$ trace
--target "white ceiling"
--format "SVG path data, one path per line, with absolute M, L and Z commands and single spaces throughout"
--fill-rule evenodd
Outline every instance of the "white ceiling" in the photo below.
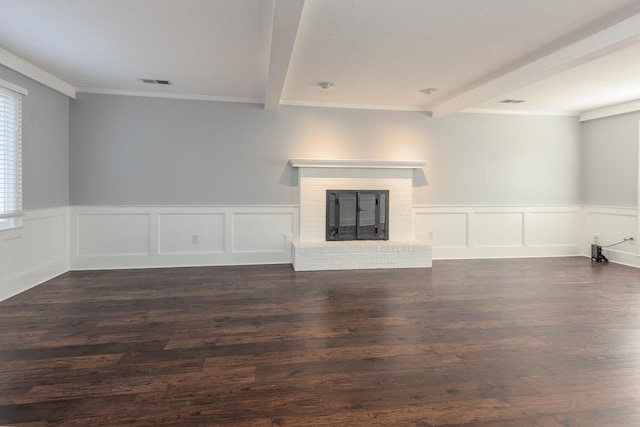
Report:
M 139 0 L 0 0 L 0 63 L 37 79 L 46 71 L 78 92 L 136 94 L 264 103 L 268 109 L 287 104 L 430 111 L 439 116 L 462 110 L 502 110 L 576 114 L 609 105 L 640 99 L 640 0 Z M 138 78 L 170 79 L 172 86 L 146 85 Z M 320 89 L 315 83 L 325 80 L 336 84 L 328 90 Z M 418 91 L 432 86 L 439 89 L 434 95 L 426 96 Z M 527 100 L 521 104 L 501 104 L 504 98 Z

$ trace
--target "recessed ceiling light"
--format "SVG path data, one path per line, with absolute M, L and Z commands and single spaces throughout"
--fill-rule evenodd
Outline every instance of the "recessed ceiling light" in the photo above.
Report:
M 334 84 L 333 82 L 323 81 L 319 81 L 321 82 L 317 82 L 317 86 L 318 86 L 323 89 L 327 89 L 333 86 Z
M 418 91 L 426 95 L 431 95 L 438 91 L 438 89 L 436 88 L 427 88 L 422 90 Z
M 168 80 L 152 79 L 150 79 L 140 78 L 139 80 L 147 84 L 169 85 L 173 84 Z
M 505 99 L 499 102 L 501 103 L 505 103 L 516 104 L 525 102 L 525 100 L 509 99 Z

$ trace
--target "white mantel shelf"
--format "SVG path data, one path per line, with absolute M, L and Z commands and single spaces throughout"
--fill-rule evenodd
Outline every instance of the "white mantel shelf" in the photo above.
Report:
M 383 169 L 421 169 L 425 166 L 427 162 L 423 160 L 363 160 L 355 159 L 351 160 L 345 159 L 290 159 L 289 164 L 295 168 L 360 168 Z

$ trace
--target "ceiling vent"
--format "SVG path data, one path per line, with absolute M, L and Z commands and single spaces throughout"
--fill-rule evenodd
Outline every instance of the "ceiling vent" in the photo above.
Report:
M 418 91 L 426 95 L 431 95 L 437 92 L 439 90 L 436 88 L 427 88 L 425 89 Z
M 151 79 L 147 79 L 141 78 L 139 80 L 147 84 L 169 85 L 173 84 L 168 80 Z
M 501 101 L 500 102 L 500 103 L 515 104 L 517 104 L 525 102 L 525 100 L 509 99 L 505 99 Z

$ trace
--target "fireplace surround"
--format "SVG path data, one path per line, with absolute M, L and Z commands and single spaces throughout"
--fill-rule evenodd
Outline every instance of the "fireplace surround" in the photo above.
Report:
M 431 267 L 431 245 L 416 239 L 413 229 L 413 187 L 426 184 L 423 172 L 425 161 L 302 159 L 291 159 L 289 163 L 291 167 L 298 170 L 299 210 L 299 225 L 297 235 L 292 243 L 292 259 L 295 271 L 350 269 Z M 340 191 L 378 192 L 387 191 L 386 198 L 387 206 L 383 215 L 385 222 L 386 239 L 364 240 L 327 240 L 327 192 Z

